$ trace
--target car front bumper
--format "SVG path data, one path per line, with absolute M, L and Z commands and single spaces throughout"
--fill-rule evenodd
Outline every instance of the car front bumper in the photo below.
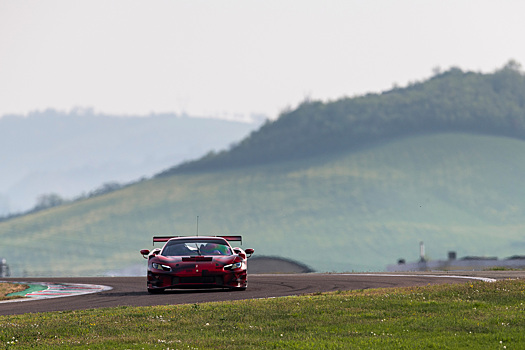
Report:
M 161 290 L 168 289 L 185 289 L 208 288 L 246 288 L 247 284 L 247 275 L 246 270 L 240 270 L 236 271 L 226 271 L 222 273 L 204 274 L 184 274 L 164 273 L 152 271 L 148 271 L 147 278 L 147 286 L 149 290 L 157 289 Z

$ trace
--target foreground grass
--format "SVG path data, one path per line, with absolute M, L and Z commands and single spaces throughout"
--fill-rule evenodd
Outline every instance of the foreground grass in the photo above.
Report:
M 27 285 L 20 284 L 6 283 L 0 283 L 0 301 L 3 300 L 7 300 L 11 299 L 20 298 L 15 296 L 11 297 L 7 297 L 8 294 L 25 290 L 27 287 Z
M 473 348 L 500 349 L 524 348 L 525 340 L 525 327 L 524 310 L 525 284 L 517 279 L 491 283 L 478 282 L 465 284 L 342 292 L 270 299 L 173 306 L 143 307 L 127 307 L 0 317 L 0 348 L 109 349 L 226 349 L 233 348 L 352 349 Z

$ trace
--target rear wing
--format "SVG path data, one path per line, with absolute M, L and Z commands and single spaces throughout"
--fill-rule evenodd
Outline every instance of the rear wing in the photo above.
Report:
M 166 242 L 173 238 L 186 237 L 194 237 L 192 236 L 154 236 L 153 239 L 153 245 L 157 242 Z M 242 246 L 242 236 L 203 236 L 203 238 L 206 237 L 218 237 L 223 238 L 228 241 L 240 241 Z

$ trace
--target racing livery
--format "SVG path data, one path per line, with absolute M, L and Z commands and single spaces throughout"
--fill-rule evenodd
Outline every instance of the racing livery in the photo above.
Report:
M 147 288 L 149 293 L 158 293 L 167 289 L 200 288 L 226 288 L 244 290 L 247 286 L 247 259 L 254 253 L 254 249 L 249 248 L 244 250 L 238 247 L 231 247 L 229 241 L 242 241 L 242 236 L 155 236 L 152 243 L 165 242 L 162 249 L 156 248 L 151 251 L 144 249 L 139 252 L 148 260 L 147 279 Z

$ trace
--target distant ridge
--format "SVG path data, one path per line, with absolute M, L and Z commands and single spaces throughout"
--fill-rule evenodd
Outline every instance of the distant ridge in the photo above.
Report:
M 239 122 L 208 118 L 202 118 L 167 113 L 144 116 L 123 116 L 96 114 L 90 109 L 74 109 L 68 112 L 47 109 L 30 113 L 26 116 L 18 115 L 7 115 L 0 118 L 0 159 L 1 163 L 0 184 L 0 215 L 29 210 L 41 195 L 54 194 L 67 199 L 79 197 L 109 183 L 125 184 L 151 176 L 175 164 L 202 156 L 212 151 L 228 148 L 230 144 L 243 138 L 260 125 L 261 121 Z
M 202 158 L 175 166 L 157 175 L 162 176 L 185 172 L 226 168 L 299 159 L 366 146 L 398 137 L 443 132 L 461 132 L 512 137 L 525 139 L 525 77 L 518 63 L 511 60 L 502 68 L 491 74 L 465 72 L 458 68 L 452 68 L 423 82 L 414 83 L 404 88 L 396 88 L 382 93 L 342 99 L 333 102 L 305 101 L 295 110 L 283 113 L 275 122 L 268 122 L 237 145 L 229 150 L 218 153 L 211 153 Z

